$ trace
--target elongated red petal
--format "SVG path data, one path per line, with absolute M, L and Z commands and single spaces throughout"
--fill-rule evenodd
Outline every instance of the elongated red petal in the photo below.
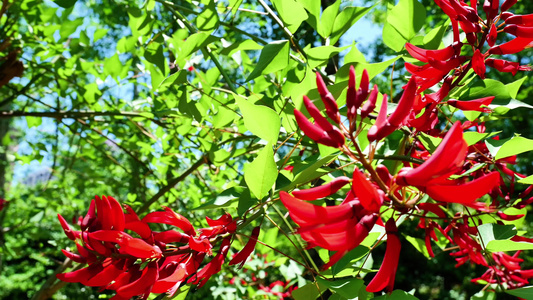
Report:
M 488 20 L 489 19 L 493 19 L 498 15 L 499 5 L 499 0 L 485 0 L 483 7 L 484 12 L 485 11 Z
M 103 270 L 103 266 L 100 264 L 93 264 L 89 266 L 72 272 L 71 272 L 59 274 L 56 274 L 56 276 L 59 280 L 72 283 L 77 282 L 84 282 L 88 280 L 99 273 Z
M 386 223 L 387 241 L 387 245 L 384 260 L 378 272 L 368 285 L 365 291 L 372 292 L 378 292 L 386 288 L 387 288 L 390 293 L 393 289 L 395 277 L 398 265 L 401 248 L 401 243 L 398 236 L 396 225 L 392 218 Z
M 501 7 L 501 12 L 505 12 L 506 11 L 516 4 L 517 2 L 517 0 L 508 0 L 504 1 L 504 2 Z
M 146 215 L 142 220 L 142 222 L 149 223 L 161 223 L 170 225 L 175 226 L 183 230 L 186 234 L 191 235 L 197 235 L 192 225 L 188 219 L 181 215 L 176 213 L 169 208 L 164 206 L 165 211 L 160 211 L 152 212 Z
M 329 91 L 327 87 L 320 74 L 317 71 L 316 75 L 316 79 L 318 91 L 324 104 L 326 109 L 326 113 L 329 117 L 331 119 L 336 123 L 340 123 L 340 116 L 337 104 L 333 96 Z
M 387 119 L 387 114 L 388 98 L 386 94 L 384 94 L 380 110 L 373 126 L 369 130 L 367 136 L 370 142 L 381 139 L 385 137 L 389 134 L 393 132 L 396 128 L 390 125 Z
M 521 66 L 519 63 L 515 62 L 508 61 L 500 59 L 487 59 L 486 63 L 488 67 L 492 67 L 496 69 L 501 72 L 508 72 L 512 73 L 513 77 L 519 71 L 523 70 L 524 71 L 530 71 L 532 67 L 526 66 Z
M 286 192 L 282 191 L 280 193 L 280 198 L 282 202 L 288 210 L 292 219 L 300 225 L 304 225 L 308 226 L 311 225 L 328 223 L 351 217 L 354 213 L 351 205 L 347 204 L 343 205 L 325 207 L 314 205 L 308 202 L 297 199 Z
M 403 93 L 398 103 L 396 110 L 392 113 L 388 119 L 388 121 L 392 126 L 397 127 L 402 124 L 409 114 L 413 106 L 415 100 L 416 92 L 417 88 L 415 79 L 411 78 L 407 84 Z
M 86 230 L 93 222 L 96 218 L 96 207 L 95 200 L 93 199 L 90 204 L 88 211 L 86 215 L 83 219 L 81 223 L 81 227 L 82 231 Z
M 110 196 L 108 196 L 108 201 L 111 209 L 112 221 L 112 227 L 114 230 L 123 231 L 125 227 L 125 216 L 122 208 L 119 202 L 114 198 Z
M 155 234 L 153 238 L 157 241 L 160 241 L 164 243 L 176 243 L 174 242 L 183 243 L 188 243 L 189 239 L 190 236 L 186 234 L 173 230 L 167 230 L 169 231 L 160 232 Z
M 497 37 L 497 29 L 495 24 L 493 23 L 489 32 L 489 34 L 487 38 L 488 45 L 491 47 L 493 47 L 496 41 Z
M 533 38 L 526 38 L 518 37 L 516 38 L 503 44 L 495 46 L 489 49 L 489 54 L 495 54 L 499 55 L 510 54 L 514 54 L 522 51 L 527 48 L 533 47 Z
M 353 120 L 355 118 L 358 109 L 361 105 L 363 100 L 362 97 L 358 97 L 358 94 L 356 88 L 356 78 L 354 66 L 350 66 L 349 73 L 349 78 L 346 99 L 347 115 L 349 120 Z
M 437 201 L 465 204 L 471 204 L 476 200 L 489 192 L 500 184 L 500 174 L 497 172 L 492 172 L 484 176 L 463 184 L 457 185 L 431 184 L 427 186 L 425 192 L 432 198 Z
M 87 261 L 83 256 L 79 255 L 63 249 L 61 249 L 64 255 L 73 261 L 79 263 L 86 263 Z
M 325 131 L 329 131 L 333 130 L 333 125 L 327 121 L 327 120 L 318 109 L 310 100 L 307 96 L 303 96 L 304 105 L 311 116 L 319 127 Z
M 292 194 L 299 199 L 304 200 L 311 201 L 329 196 L 335 193 L 351 181 L 349 177 L 343 176 L 336 178 L 329 182 L 320 186 L 307 189 L 303 190 L 293 191 Z
M 530 14 L 526 15 L 515 15 L 511 16 L 505 20 L 505 23 L 508 24 L 513 24 L 525 26 L 533 26 L 533 14 Z
M 160 258 L 162 255 L 161 249 L 157 246 L 153 246 L 141 239 L 135 238 L 126 239 L 119 245 L 121 246 L 119 250 L 121 254 L 128 254 L 138 258 Z
M 242 267 L 255 248 L 260 231 L 260 227 L 258 226 L 253 229 L 250 238 L 242 250 L 236 254 L 234 258 L 229 262 L 229 266 L 230 265 L 240 264 L 239 268 L 243 268 Z
M 374 85 L 373 89 L 370 94 L 367 101 L 364 105 L 361 110 L 361 114 L 360 115 L 362 119 L 366 118 L 375 108 L 376 106 L 376 102 L 378 94 L 379 93 L 377 85 Z
M 360 171 L 356 168 L 354 171 L 353 176 L 352 191 L 358 198 L 361 204 L 364 208 L 370 212 L 379 212 L 380 209 L 383 202 L 383 199 L 375 188 Z
M 106 286 L 116 279 L 118 276 L 124 272 L 123 268 L 124 264 L 124 261 L 113 262 L 109 257 L 103 264 L 104 266 L 103 270 L 94 276 L 83 283 L 84 285 L 93 287 Z
M 447 103 L 452 106 L 460 109 L 464 111 L 475 111 L 488 112 L 492 111 L 490 109 L 486 107 L 481 107 L 484 106 L 488 106 L 492 102 L 495 97 L 496 96 L 489 96 L 491 97 L 486 97 L 478 99 L 465 101 L 450 99 Z
M 406 49 L 412 57 L 422 62 L 428 62 L 428 57 L 438 60 L 443 61 L 447 60 L 451 58 L 455 55 L 459 53 L 462 43 L 455 43 L 442 49 L 436 50 L 428 50 L 420 48 L 409 43 L 405 44 Z
M 63 217 L 59 214 L 58 213 L 58 217 L 60 224 L 62 227 L 65 233 L 69 239 L 73 240 L 77 239 L 76 238 L 75 230 L 74 232 L 69 225 Z M 79 237 L 79 232 L 78 235 Z
M 472 66 L 477 75 L 481 77 L 483 80 L 485 77 L 486 67 L 485 65 L 484 58 L 479 49 L 476 49 L 472 58 Z
M 423 186 L 432 180 L 441 177 L 447 177 L 460 169 L 467 153 L 467 145 L 463 138 L 463 134 L 460 121 L 457 121 L 448 132 L 431 157 L 421 165 L 415 169 L 400 171 L 396 178 L 396 182 L 400 185 L 406 185 Z
M 526 38 L 530 39 L 533 38 L 533 27 L 529 27 L 520 25 L 516 25 L 512 24 L 505 27 L 503 28 L 504 32 L 509 33 L 516 36 L 517 37 Z
M 128 299 L 138 295 L 142 295 L 146 293 L 147 289 L 153 285 L 156 281 L 158 277 L 158 273 L 157 262 L 150 262 L 143 270 L 141 276 L 137 279 L 127 284 L 117 288 L 117 295 Z
M 344 144 L 344 140 L 340 143 L 329 136 L 327 132 L 318 126 L 312 123 L 299 111 L 295 108 L 294 114 L 299 127 L 304 133 L 307 136 L 316 142 L 323 144 L 327 146 L 338 148 Z

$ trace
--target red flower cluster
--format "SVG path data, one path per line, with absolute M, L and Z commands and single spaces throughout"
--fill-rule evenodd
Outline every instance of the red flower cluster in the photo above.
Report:
M 62 216 L 58 215 L 59 220 L 67 236 L 76 243 L 78 254 L 65 250 L 61 250 L 67 257 L 78 263 L 88 263 L 88 267 L 71 272 L 57 275 L 59 279 L 68 282 L 79 282 L 85 285 L 115 290 L 117 294 L 111 299 L 129 299 L 137 295 L 146 300 L 150 293 L 167 293 L 173 296 L 183 283 L 204 285 L 211 276 L 219 272 L 230 247 L 231 239 L 237 228 L 236 222 L 228 213 L 215 220 L 206 217 L 209 227 L 196 230 L 188 219 L 166 207 L 161 211 L 151 212 L 141 219 L 130 207 L 125 205 L 126 214 L 117 200 L 112 197 L 96 197 L 90 204 L 88 214 L 80 221 L 81 231 L 75 231 L 70 227 Z M 212 254 L 213 243 L 222 239 L 217 255 L 200 270 L 198 270 L 205 257 Z M 232 260 L 234 264 L 243 262 L 251 252 L 256 240 L 255 240 Z M 177 228 L 161 232 L 151 231 L 149 223 L 167 224 Z M 259 231 L 254 230 L 254 235 L 256 239 Z

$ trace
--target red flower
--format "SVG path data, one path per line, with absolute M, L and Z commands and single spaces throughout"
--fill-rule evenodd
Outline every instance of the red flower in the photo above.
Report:
M 306 200 L 310 201 L 326 197 L 331 195 L 335 193 L 351 181 L 347 176 L 341 176 L 334 179 L 328 183 L 315 187 L 309 189 L 293 191 L 292 194 L 296 197 L 302 200 Z
M 372 292 L 378 292 L 386 288 L 387 288 L 388 292 L 393 292 L 395 277 L 398 265 L 401 247 L 401 243 L 398 236 L 398 230 L 392 217 L 387 222 L 385 226 L 387 235 L 387 245 L 384 259 L 378 272 L 368 285 L 365 291 Z
M 236 254 L 229 263 L 229 265 L 239 264 L 239 267 L 242 268 L 242 267 L 255 248 L 260 231 L 260 227 L 258 226 L 253 229 L 252 234 L 250 238 L 242 250 Z

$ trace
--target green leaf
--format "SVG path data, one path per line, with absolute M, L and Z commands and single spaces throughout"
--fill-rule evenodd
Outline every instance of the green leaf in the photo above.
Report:
M 330 37 L 330 44 L 335 44 L 340 38 L 343 35 L 360 19 L 365 15 L 373 8 L 379 3 L 377 3 L 370 7 L 359 7 L 347 6 L 336 16 L 335 20 Z
M 430 153 L 433 153 L 440 143 L 441 143 L 442 139 L 437 137 L 434 137 L 425 133 L 421 132 L 418 136 L 419 140 Z
M 438 49 L 442 42 L 442 40 L 445 34 L 449 27 L 449 20 L 447 20 L 444 24 L 435 28 L 434 28 L 423 37 L 424 50 L 425 49 Z
M 275 41 L 265 45 L 261 53 L 258 61 L 254 69 L 245 81 L 249 81 L 263 74 L 267 74 L 272 73 L 285 68 L 288 64 L 290 46 L 288 40 L 283 40 L 279 41 Z
M 210 0 L 208 4 L 203 8 L 201 13 L 197 16 L 196 21 L 196 27 L 201 31 L 211 31 L 215 30 L 218 26 L 219 20 L 214 0 Z
M 405 43 L 408 41 L 388 22 L 386 22 L 383 27 L 382 36 L 384 44 L 394 51 L 399 52 L 403 50 Z
M 350 47 L 351 46 L 346 46 L 341 48 L 332 46 L 321 46 L 319 47 L 312 48 L 305 51 L 307 55 L 308 59 L 308 64 L 310 68 L 314 68 L 323 64 L 327 64 L 327 63 L 331 57 Z
M 364 282 L 362 279 L 354 278 L 348 278 L 335 280 L 333 281 L 325 280 L 321 278 L 317 278 L 317 282 L 322 284 L 336 293 L 343 297 L 349 299 L 353 299 L 354 295 L 358 295 L 360 289 L 364 287 Z
M 116 54 L 110 58 L 106 59 L 104 63 L 104 74 L 103 72 L 104 78 L 108 76 L 110 76 L 118 82 L 117 77 L 124 78 L 126 77 L 132 62 L 131 58 L 130 60 L 128 60 L 124 65 L 120 60 L 118 54 Z
M 245 188 L 244 187 L 236 186 L 225 190 L 219 194 L 214 198 L 199 206 L 192 210 L 212 209 L 225 208 L 234 206 Z
M 504 225 L 492 224 L 483 224 L 478 227 L 479 234 L 481 239 L 486 246 L 490 241 L 498 240 L 506 240 L 516 235 L 517 231 L 514 225 Z
M 169 71 L 169 69 L 168 65 L 165 61 L 165 58 L 163 52 L 163 48 L 161 44 L 155 42 L 151 42 L 146 48 L 144 54 L 144 58 L 149 62 L 156 65 L 159 69 L 161 73 L 166 75 Z
M 527 184 L 533 184 L 533 175 L 531 175 L 527 177 L 519 180 L 518 183 Z
M 431 257 L 426 246 L 425 241 L 419 238 L 412 237 L 404 234 L 404 236 L 406 239 L 408 241 L 413 245 L 416 250 L 423 254 L 426 258 L 431 259 Z
M 337 0 L 333 4 L 329 6 L 323 11 L 322 15 L 318 24 L 317 32 L 325 39 L 330 36 L 330 35 L 332 31 L 335 20 L 339 12 L 340 4 L 341 4 L 341 0 Z
M 281 122 L 277 113 L 269 107 L 252 104 L 238 95 L 234 95 L 236 102 L 240 109 L 243 116 L 245 127 L 251 132 L 261 138 L 272 144 L 276 143 L 278 139 Z
M 77 0 L 54 0 L 53 2 L 57 4 L 59 6 L 66 9 L 66 8 L 70 8 L 74 6 Z
M 486 244 L 486 250 L 490 251 L 491 252 L 497 252 L 504 251 L 502 252 L 510 251 L 529 250 L 533 250 L 533 245 L 532 243 L 522 242 L 517 242 L 509 240 L 494 240 Z
M 487 133 L 481 133 L 469 131 L 463 133 L 463 137 L 465 141 L 466 141 L 468 146 L 470 146 L 475 144 L 490 137 L 500 133 L 502 131 Z
M 313 163 L 300 165 L 296 165 L 292 172 L 296 174 L 293 181 L 289 186 L 283 187 L 282 190 L 286 191 L 292 189 L 298 185 L 308 182 L 315 178 L 319 177 L 327 172 L 324 171 L 322 172 L 317 170 L 337 158 L 340 153 L 338 152 L 319 159 Z M 312 162 L 314 158 L 311 157 L 306 160 L 306 162 Z
M 320 17 L 321 8 L 321 4 L 319 1 L 313 0 L 296 0 L 307 10 L 308 14 L 308 17 L 306 21 L 310 26 L 317 30 L 318 24 Z
M 67 38 L 77 30 L 78 26 L 79 26 L 84 23 L 82 18 L 78 18 L 76 19 L 71 21 L 69 20 L 62 22 L 59 32 L 62 41 L 63 40 Z
M 426 13 L 425 7 L 420 3 L 416 0 L 400 0 L 398 4 L 394 8 L 388 12 L 387 21 L 405 40 L 409 40 L 413 38 L 420 30 L 425 23 Z
M 219 39 L 213 36 L 208 32 L 200 32 L 190 35 L 184 42 L 177 36 L 173 37 L 172 42 L 173 46 L 178 50 L 176 54 L 176 63 L 181 63 L 186 59 L 193 53 L 213 42 Z
M 490 139 L 485 141 L 486 144 L 490 152 L 495 158 L 496 160 L 508 157 L 533 150 L 533 140 L 532 140 L 518 136 L 509 139 L 499 140 Z
M 297 289 L 292 292 L 291 296 L 296 300 L 305 300 L 316 299 L 322 293 L 327 289 L 321 282 L 313 283 L 315 282 L 310 282 L 304 286 Z
M 33 117 L 27 116 L 26 119 L 27 126 L 30 128 L 35 127 L 37 127 L 42 124 L 42 118 L 38 117 Z
M 246 183 L 250 189 L 251 193 L 258 199 L 262 199 L 271 189 L 277 178 L 277 169 L 273 154 L 272 146 L 268 143 L 263 150 L 258 155 L 253 162 L 250 163 L 245 166 L 244 177 Z
M 508 294 L 518 297 L 528 300 L 529 300 L 533 299 L 533 286 L 527 286 L 525 287 L 518 288 L 516 289 L 506 290 L 505 292 Z
M 251 207 L 258 202 L 253 199 L 252 198 L 249 189 L 245 189 L 241 194 L 239 198 L 238 209 L 237 207 L 238 214 L 239 216 L 243 216 L 250 207 Z
M 272 2 L 277 11 L 284 23 L 288 28 L 291 32 L 295 32 L 303 21 L 305 21 L 308 17 L 308 15 L 302 4 L 294 0 L 273 0 Z
M 525 76 L 520 79 L 506 85 L 508 91 L 510 95 L 510 97 L 515 98 L 517 97 L 518 92 L 524 81 L 529 77 Z

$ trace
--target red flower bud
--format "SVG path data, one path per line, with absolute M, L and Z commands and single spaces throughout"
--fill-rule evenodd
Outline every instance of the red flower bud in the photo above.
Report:
M 519 71 L 531 71 L 531 67 L 527 66 L 522 66 L 518 63 L 499 59 L 487 59 L 486 63 L 488 67 L 492 67 L 496 69 L 501 72 L 508 72 L 512 73 L 513 77 Z
M 401 243 L 398 236 L 397 229 L 394 219 L 390 218 L 386 223 L 387 241 L 387 245 L 384 259 L 378 272 L 368 285 L 365 291 L 372 292 L 378 292 L 386 288 L 390 292 L 392 292 L 394 286 L 395 276 L 397 270 L 401 248 Z
M 504 27 L 503 31 L 510 34 L 514 35 L 517 37 L 532 39 L 533 39 L 533 27 L 529 27 L 518 25 L 516 25 L 512 24 L 514 25 L 509 25 L 505 27 Z
M 485 79 L 486 68 L 484 60 L 484 57 L 479 50 L 480 49 L 476 49 L 472 58 L 472 66 L 477 75 L 481 77 L 483 79 Z
M 488 45 L 491 47 L 493 47 L 496 41 L 497 37 L 497 29 L 495 24 L 493 23 L 489 32 L 489 34 L 487 38 Z
M 447 104 L 460 109 L 464 111 L 475 111 L 488 112 L 492 111 L 490 109 L 486 107 L 482 107 L 482 106 L 486 106 L 490 105 L 490 104 L 495 97 L 496 96 L 489 96 L 491 97 L 486 97 L 474 100 L 464 101 L 456 100 L 452 99 L 448 100 Z
M 505 23 L 508 24 L 513 24 L 527 26 L 533 26 L 533 14 L 530 14 L 526 15 L 515 15 L 511 16 L 505 20 Z
M 355 168 L 353 175 L 352 191 L 359 200 L 361 204 L 364 208 L 370 212 L 379 212 L 380 209 L 383 202 L 383 198 L 376 189 L 359 170 Z
M 340 123 L 340 116 L 337 104 L 333 96 L 329 91 L 327 87 L 320 74 L 317 71 L 316 76 L 316 80 L 318 91 L 326 109 L 326 113 L 329 117 L 331 119 L 336 123 Z
M 499 5 L 499 0 L 485 0 L 483 7 L 483 9 L 485 12 L 488 20 L 492 20 L 493 19 L 498 15 Z
M 369 96 L 367 101 L 363 107 L 360 114 L 361 118 L 362 119 L 366 118 L 375 108 L 378 94 L 378 89 L 377 85 L 374 85 L 373 89 Z
M 522 51 L 527 48 L 533 47 L 533 38 L 524 38 L 518 37 L 516 38 L 503 44 L 490 48 L 488 52 L 490 54 L 504 55 L 505 54 L 514 54 Z
M 501 11 L 502 13 L 505 12 L 517 3 L 517 0 L 505 0 L 501 7 Z
M 409 43 L 406 43 L 405 47 L 411 56 L 416 59 L 423 62 L 428 62 L 428 57 L 441 61 L 445 61 L 456 55 L 460 54 L 460 50 L 463 44 L 459 42 L 460 43 L 455 43 L 442 49 L 436 50 L 426 50 L 413 45 Z
M 250 238 L 242 250 L 235 255 L 235 256 L 229 263 L 229 265 L 232 265 L 239 264 L 239 268 L 243 268 L 242 267 L 248 258 L 255 248 L 260 231 L 260 227 L 259 226 L 254 228 L 250 237 Z

